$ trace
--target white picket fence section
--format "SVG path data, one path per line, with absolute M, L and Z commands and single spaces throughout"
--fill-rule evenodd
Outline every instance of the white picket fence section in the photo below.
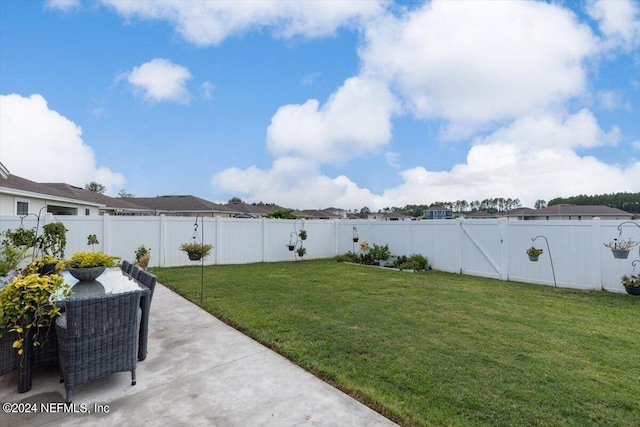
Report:
M 536 221 L 476 220 L 383 221 L 357 220 L 312 220 L 303 222 L 309 236 L 303 245 L 308 249 L 304 259 L 330 258 L 348 251 L 359 253 L 362 241 L 380 245 L 388 244 L 393 255 L 421 254 L 427 257 L 431 266 L 436 270 L 554 286 L 554 271 L 557 287 L 624 292 L 619 277 L 633 272 L 632 261 L 640 258 L 639 248 L 635 247 L 627 260 L 615 259 L 603 243 L 618 237 L 620 221 Z M 179 250 L 179 244 L 192 241 L 209 243 L 215 246 L 204 265 L 239 264 L 261 262 L 294 261 L 296 256 L 286 248 L 295 225 L 300 228 L 301 222 L 291 220 L 175 217 L 85 216 L 53 216 L 48 214 L 37 222 L 35 217 L 0 216 L 0 232 L 20 227 L 31 228 L 55 221 L 62 221 L 68 229 L 66 255 L 70 256 L 74 251 L 91 250 L 87 245 L 87 235 L 96 234 L 100 243 L 95 249 L 130 260 L 135 258 L 135 249 L 141 245 L 151 249 L 150 267 L 166 266 L 199 265 L 199 261 L 189 261 L 186 254 Z M 640 241 L 640 220 L 622 225 L 622 238 Z M 530 262 L 525 252 L 535 238 L 535 247 L 545 249 L 538 262 Z M 357 244 L 352 241 L 354 225 L 360 240 Z

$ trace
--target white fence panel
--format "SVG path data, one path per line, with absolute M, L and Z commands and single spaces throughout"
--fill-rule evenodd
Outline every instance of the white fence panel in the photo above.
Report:
M 479 220 L 459 221 L 461 232 L 461 241 L 462 273 L 483 277 L 498 278 L 502 278 L 502 249 L 501 251 L 502 240 L 500 234 L 500 223 L 493 220 Z
M 410 255 L 416 253 L 426 256 L 433 269 L 554 286 L 554 279 L 558 286 L 582 289 L 601 289 L 623 293 L 620 276 L 633 273 L 632 261 L 639 260 L 635 273 L 640 272 L 640 249 L 635 247 L 627 260 L 615 259 L 603 243 L 618 238 L 640 240 L 640 222 L 599 221 L 520 221 L 486 220 L 379 221 L 363 220 L 315 220 L 303 222 L 309 238 L 303 242 L 307 252 L 304 259 L 327 258 L 350 251 L 360 254 L 360 243 L 388 245 L 393 255 Z M 134 260 L 136 248 L 143 245 L 151 250 L 150 266 L 174 266 L 200 264 L 189 260 L 187 255 L 179 250 L 180 244 L 194 241 L 213 244 L 213 251 L 204 261 L 205 265 L 284 261 L 292 261 L 298 258 L 286 248 L 294 232 L 300 230 L 303 221 L 267 219 L 245 219 L 193 217 L 65 216 L 55 217 L 47 213 L 38 220 L 34 214 L 22 219 L 17 216 L 0 216 L 0 230 L 37 227 L 40 234 L 45 223 L 62 221 L 68 229 L 65 254 L 93 249 L 87 245 L 87 236 L 94 233 L 100 242 L 95 249 L 130 260 Z M 535 246 L 545 250 L 537 262 L 530 262 L 525 252 L 532 244 L 535 238 Z M 352 242 L 355 227 L 359 239 L 357 243 Z
M 408 255 L 415 254 L 421 254 L 428 258 L 429 263 L 434 269 L 449 272 L 460 273 L 461 269 L 461 259 L 460 255 L 461 251 L 460 228 L 458 221 L 444 220 L 431 220 L 429 221 L 415 221 L 411 223 L 412 247 Z

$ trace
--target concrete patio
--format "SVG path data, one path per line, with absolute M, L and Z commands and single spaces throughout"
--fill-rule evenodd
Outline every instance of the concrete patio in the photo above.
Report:
M 48 405 L 55 413 L 42 413 L 42 403 L 64 402 L 64 385 L 59 383 L 57 369 L 39 367 L 34 370 L 32 389 L 26 393 L 17 393 L 17 371 L 0 376 L 0 403 L 36 403 L 37 413 L 8 414 L 0 410 L 0 426 L 134 426 L 306 426 L 391 426 L 395 424 L 338 390 L 293 364 L 284 358 L 225 324 L 158 283 L 155 291 L 151 312 L 148 357 L 137 365 L 137 386 L 130 386 L 130 373 L 116 373 L 73 390 L 73 402 L 79 412 L 86 408 L 87 413 L 68 413 L 60 406 Z

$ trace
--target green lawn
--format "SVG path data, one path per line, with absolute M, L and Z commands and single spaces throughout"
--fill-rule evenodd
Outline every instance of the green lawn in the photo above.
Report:
M 640 418 L 640 298 L 623 294 L 577 291 L 438 272 L 410 273 L 340 263 L 328 260 L 204 267 L 204 301 L 200 305 L 201 267 L 153 269 L 160 282 L 203 307 L 212 314 L 282 354 L 401 425 L 474 425 L 623 426 L 638 425 Z

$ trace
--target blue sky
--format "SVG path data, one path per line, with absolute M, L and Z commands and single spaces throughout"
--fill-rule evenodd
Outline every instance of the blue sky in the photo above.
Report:
M 532 206 L 537 199 L 640 190 L 640 2 L 619 0 L 574 2 L 468 1 L 399 2 L 379 1 L 85 1 L 0 1 L 0 160 L 12 173 L 38 182 L 65 182 L 80 186 L 92 181 L 102 183 L 114 197 L 121 188 L 139 197 L 173 194 L 191 194 L 222 203 L 235 196 L 249 202 L 269 202 L 300 209 L 335 207 L 358 209 L 501 197 L 519 198 L 524 206 Z

